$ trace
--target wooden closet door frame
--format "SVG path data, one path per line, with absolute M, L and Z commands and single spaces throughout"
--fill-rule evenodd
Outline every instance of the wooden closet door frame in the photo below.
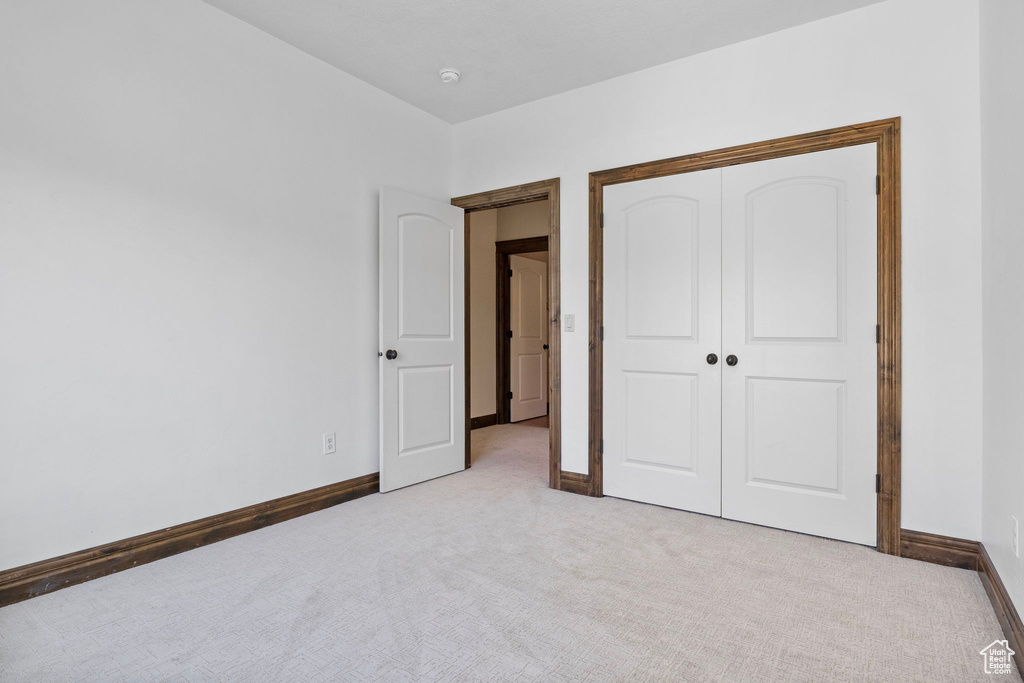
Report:
M 469 266 L 470 213 L 547 199 L 549 203 L 549 228 L 546 245 L 548 253 L 549 345 L 548 369 L 549 385 L 549 487 L 583 493 L 581 487 L 567 489 L 561 470 L 561 451 L 560 316 L 560 178 L 551 179 L 453 198 L 450 203 L 465 210 L 465 310 L 466 321 L 465 352 L 467 370 L 465 374 L 466 390 L 465 420 L 466 438 L 465 464 L 468 469 L 471 465 L 470 434 L 470 319 L 470 289 Z M 568 473 L 571 487 L 572 473 Z
M 610 185 L 865 144 L 875 144 L 877 153 L 877 304 L 879 335 L 877 362 L 877 466 L 878 478 L 877 511 L 877 550 L 894 556 L 901 553 L 900 510 L 901 486 L 901 253 L 900 117 L 882 120 L 632 165 L 591 173 L 589 180 L 589 340 L 589 446 L 588 473 L 572 475 L 579 484 L 577 492 L 596 497 L 603 496 L 603 366 L 603 187 Z

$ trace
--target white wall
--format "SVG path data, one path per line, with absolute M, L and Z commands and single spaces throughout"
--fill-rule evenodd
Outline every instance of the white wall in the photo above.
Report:
M 498 222 L 497 240 L 502 241 L 544 236 L 548 236 L 550 229 L 550 201 L 546 199 L 540 201 L 517 204 L 497 209 Z
M 498 209 L 470 213 L 470 398 L 471 417 L 475 417 L 496 414 L 496 285 L 495 244 L 498 227 Z
M 0 570 L 377 471 L 377 189 L 382 182 L 443 199 L 451 197 L 451 127 L 197 0 L 3 0 L 0 24 L 0 492 Z M 321 434 L 338 432 L 339 453 L 321 456 Z
M 1024 562 L 1013 554 L 1011 515 L 1024 527 L 1024 341 L 1024 165 L 1024 134 L 1020 126 L 1024 107 L 1024 1 L 1018 0 L 981 0 L 982 193 L 984 318 L 983 341 L 984 391 L 984 427 L 983 542 L 1018 609 L 1024 608 Z
M 376 191 L 383 182 L 439 199 L 553 177 L 562 177 L 562 311 L 577 314 L 577 332 L 563 335 L 563 462 L 568 471 L 585 471 L 587 427 L 587 172 L 609 167 L 897 115 L 903 116 L 904 316 L 903 526 L 968 538 L 981 537 L 981 178 L 977 0 L 895 0 L 672 63 L 451 127 L 196 0 L 92 0 L 3 0 L 0 51 L 0 570 L 377 470 Z M 1021 59 L 1011 38 L 1020 31 L 1018 2 L 986 0 L 986 310 L 985 539 L 1020 605 L 1022 584 L 1006 555 L 1006 516 L 1020 501 L 1019 361 L 1009 363 L 1020 344 L 1019 232 L 1004 227 L 1019 211 L 1019 172 L 1005 136 L 1021 95 L 1002 59 Z M 321 456 L 321 433 L 337 431 L 341 453 Z
M 563 468 L 586 471 L 587 429 L 587 173 L 601 169 L 894 116 L 903 117 L 903 308 L 904 312 L 903 527 L 977 540 L 981 530 L 981 296 L 978 8 L 976 0 L 891 0 L 877 5 L 721 49 L 459 124 L 455 128 L 455 194 L 461 195 L 553 177 L 561 177 L 562 311 L 576 314 L 576 333 L 563 333 Z

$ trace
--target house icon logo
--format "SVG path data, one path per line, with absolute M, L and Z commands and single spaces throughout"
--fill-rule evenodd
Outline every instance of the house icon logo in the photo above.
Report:
M 985 674 L 1011 674 L 1013 665 L 1012 656 L 1016 653 L 1010 649 L 1007 640 L 996 640 L 979 652 L 985 658 L 984 663 L 984 670 Z

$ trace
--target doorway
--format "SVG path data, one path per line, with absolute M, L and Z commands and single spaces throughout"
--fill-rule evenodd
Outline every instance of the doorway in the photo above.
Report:
M 591 283 L 590 332 L 590 454 L 586 493 L 593 496 L 603 496 L 606 443 L 608 436 L 605 414 L 615 396 L 603 393 L 611 377 L 605 378 L 604 348 L 609 344 L 604 302 L 614 293 L 606 292 L 605 261 L 606 186 L 674 176 L 861 145 L 871 147 L 875 170 L 875 199 L 877 271 L 874 287 L 876 309 L 874 366 L 876 407 L 872 442 L 876 449 L 875 508 L 875 544 L 881 553 L 900 554 L 899 500 L 900 492 L 900 257 L 899 184 L 899 122 L 896 118 L 594 173 L 590 176 L 590 279 Z M 752 360 L 772 343 L 751 336 L 748 317 L 739 338 L 749 346 L 764 341 L 764 348 L 746 354 Z M 657 310 L 636 319 L 637 330 L 648 324 L 662 328 L 666 327 Z M 639 385 L 662 377 L 638 372 L 635 377 Z M 677 330 L 668 336 L 682 342 L 687 335 Z M 822 405 L 817 399 L 805 397 L 808 406 L 816 408 Z M 828 383 L 820 383 L 810 388 L 821 393 Z M 749 434 L 738 447 L 749 450 Z M 739 288 L 740 297 L 749 296 L 750 289 Z M 746 359 L 726 359 L 730 367 Z M 700 384 L 694 379 L 689 395 Z M 744 401 L 749 402 L 750 393 L 747 385 Z M 816 496 L 829 495 L 824 491 L 813 491 Z M 712 366 L 712 361 L 710 352 L 705 362 Z M 687 397 L 679 390 L 680 401 Z M 778 484 L 768 483 L 766 490 Z M 643 337 L 647 333 L 627 336 Z M 777 405 L 769 399 L 767 406 Z M 720 429 L 720 438 L 727 434 Z
M 549 428 L 549 487 L 560 488 L 560 341 L 559 182 L 558 178 L 451 199 L 451 204 L 465 210 L 465 272 L 466 436 L 465 467 L 471 467 L 471 429 L 510 422 L 516 393 L 513 387 L 513 344 L 521 362 L 515 384 L 524 386 L 527 396 L 520 390 L 521 408 L 535 413 L 543 406 Z M 544 206 L 544 234 L 525 236 L 514 228 L 498 240 L 496 212 L 533 213 L 533 224 L 538 224 L 537 209 Z M 482 300 L 473 297 L 474 287 L 483 288 L 482 271 L 472 272 L 471 263 L 480 262 L 480 250 L 490 250 L 492 265 L 488 268 L 495 290 L 491 314 L 472 315 L 475 302 Z M 513 324 L 512 293 L 515 284 L 521 285 L 518 294 L 532 296 L 536 310 L 541 293 L 547 301 L 543 321 L 537 315 L 526 326 Z M 487 329 L 493 329 L 494 353 L 473 354 L 473 337 L 483 339 Z M 523 260 L 544 264 L 540 267 L 527 264 L 517 269 L 511 267 L 510 258 L 532 256 Z M 508 273 L 519 270 L 538 276 L 524 275 L 518 281 Z M 487 229 L 491 231 L 482 241 L 473 237 Z M 490 365 L 480 360 L 487 355 L 492 359 Z M 541 254 L 547 255 L 545 261 L 535 260 Z M 487 395 L 490 381 L 495 389 Z M 516 338 L 516 328 L 525 333 Z M 478 370 L 474 375 L 474 356 Z
M 547 235 L 495 242 L 496 270 L 496 348 L 495 399 L 497 424 L 516 423 L 547 416 L 549 411 L 549 372 L 547 359 L 550 349 L 550 305 L 547 285 L 550 265 Z

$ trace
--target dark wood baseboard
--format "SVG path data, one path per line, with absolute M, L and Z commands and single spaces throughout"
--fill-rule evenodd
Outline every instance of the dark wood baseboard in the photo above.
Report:
M 559 481 L 559 490 L 576 494 L 591 496 L 591 480 L 589 475 L 566 471 L 562 470 L 560 474 Z
M 980 548 L 978 572 L 1009 645 L 1010 649 L 1016 652 L 1014 659 L 1022 677 L 1024 677 L 1024 624 L 994 566 L 983 544 Z
M 497 414 L 490 414 L 471 418 L 470 425 L 470 429 L 474 430 L 496 425 L 497 423 Z
M 217 515 L 0 572 L 0 607 L 8 605 L 183 552 L 326 508 L 379 491 L 379 474 L 368 475 L 227 512 Z
M 1011 649 L 1018 653 L 1014 658 L 1018 668 L 1024 678 L 1024 625 L 983 544 L 979 542 L 928 533 L 901 529 L 901 556 L 908 558 L 948 566 L 977 571 Z
M 901 529 L 901 556 L 941 565 L 973 570 L 979 569 L 980 542 L 972 541 L 923 532 Z

